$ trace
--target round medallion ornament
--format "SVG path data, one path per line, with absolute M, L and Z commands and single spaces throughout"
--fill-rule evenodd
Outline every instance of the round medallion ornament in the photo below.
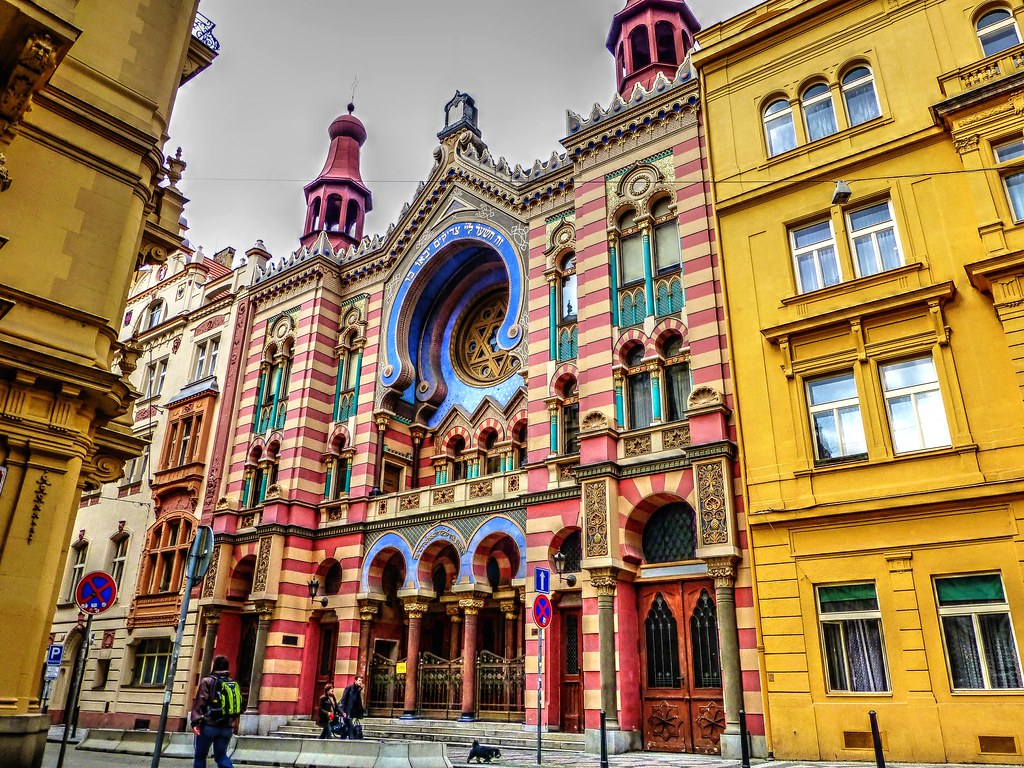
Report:
M 497 291 L 486 294 L 466 309 L 457 322 L 454 335 L 455 343 L 452 353 L 452 359 L 455 370 L 464 381 L 475 386 L 487 386 L 499 383 L 509 378 L 519 368 L 520 362 L 510 351 L 501 349 L 496 340 L 506 314 L 507 297 L 505 291 Z

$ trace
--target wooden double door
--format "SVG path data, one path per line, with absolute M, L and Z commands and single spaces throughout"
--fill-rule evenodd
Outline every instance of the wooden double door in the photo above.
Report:
M 719 740 L 725 726 L 717 615 L 713 582 L 707 579 L 642 586 L 638 591 L 640 631 L 642 707 L 645 750 L 720 754 Z

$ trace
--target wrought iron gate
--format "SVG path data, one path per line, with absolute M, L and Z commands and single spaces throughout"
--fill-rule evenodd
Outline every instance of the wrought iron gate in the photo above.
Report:
M 508 659 L 484 650 L 477 658 L 477 715 L 480 719 L 520 721 L 525 719 L 525 656 L 514 659 Z
M 447 719 L 452 716 L 457 717 L 461 715 L 462 703 L 462 658 L 447 660 L 428 652 L 421 654 L 417 672 L 418 694 L 418 709 L 423 716 Z
M 369 712 L 376 716 L 397 716 L 403 714 L 404 710 L 405 686 L 406 676 L 405 672 L 396 672 L 398 662 L 393 661 L 382 655 L 375 653 L 371 659 L 370 668 L 370 682 L 369 701 L 367 705 Z

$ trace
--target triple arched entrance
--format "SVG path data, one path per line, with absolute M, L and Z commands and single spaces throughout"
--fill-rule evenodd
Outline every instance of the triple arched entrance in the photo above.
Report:
M 465 542 L 459 531 L 442 524 L 423 536 L 413 550 L 398 533 L 388 533 L 368 548 L 364 563 L 360 605 L 362 622 L 359 667 L 367 677 L 368 710 L 379 715 L 415 714 L 424 717 L 523 720 L 525 712 L 525 624 L 522 595 L 525 572 L 525 536 L 519 527 L 501 518 L 491 518 Z

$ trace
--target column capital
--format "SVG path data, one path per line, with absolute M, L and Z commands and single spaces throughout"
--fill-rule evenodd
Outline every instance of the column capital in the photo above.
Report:
M 516 602 L 512 599 L 507 601 L 502 601 L 499 605 L 500 609 L 508 619 L 513 619 L 516 614 Z
M 359 605 L 360 621 L 372 621 L 378 612 L 380 606 L 379 601 L 363 599 L 364 600 L 359 600 Z
M 265 622 L 270 620 L 274 611 L 275 605 L 275 601 L 269 600 L 259 600 L 254 603 L 256 612 L 260 622 Z
M 598 596 L 613 596 L 616 590 L 618 569 L 613 567 L 590 568 L 591 585 L 597 589 Z
M 454 623 L 458 623 L 462 621 L 459 604 L 454 602 L 446 605 L 446 612 L 450 619 Z
M 731 587 L 735 584 L 737 556 L 731 555 L 727 556 L 709 557 L 705 559 L 708 575 L 714 578 L 716 587 Z
M 390 423 L 391 418 L 390 414 L 384 413 L 378 413 L 374 415 L 374 421 L 379 432 L 383 432 L 387 428 Z
M 203 609 L 203 621 L 208 626 L 215 626 L 219 623 L 221 612 L 220 608 L 209 607 Z
M 403 608 L 410 619 L 414 618 L 418 619 L 423 617 L 421 616 L 428 611 L 429 607 L 428 603 L 420 598 L 416 597 L 414 598 L 406 598 L 403 602 Z
M 466 598 L 461 598 L 458 605 L 467 616 L 470 615 L 478 614 L 484 605 L 484 599 L 473 597 L 468 597 Z

